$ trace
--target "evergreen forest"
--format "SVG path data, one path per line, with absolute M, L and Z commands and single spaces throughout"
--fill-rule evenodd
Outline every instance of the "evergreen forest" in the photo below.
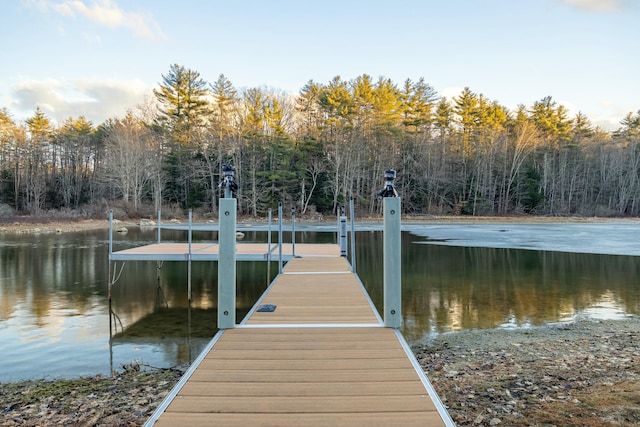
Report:
M 620 118 L 620 128 L 610 133 L 592 125 L 590 119 L 581 113 L 573 116 L 550 96 L 512 111 L 467 87 L 453 99 L 442 98 L 424 79 L 397 82 L 364 74 L 348 81 L 337 76 L 325 83 L 310 81 L 295 95 L 264 86 L 238 90 L 224 74 L 209 82 L 196 71 L 174 63 L 162 77 L 152 96 L 123 115 L 96 125 L 81 116 L 55 124 L 39 107 L 25 122 L 16 122 L 7 108 L 0 109 L 0 216 L 65 212 L 102 218 L 111 207 L 122 217 L 152 216 L 160 209 L 178 214 L 190 209 L 204 215 L 216 215 L 223 163 L 234 165 L 239 214 L 261 216 L 280 202 L 304 215 L 332 215 L 353 196 L 357 215 L 377 215 L 381 208 L 377 194 L 384 184 L 384 169 L 397 169 L 396 187 L 406 214 L 457 215 L 639 216 L 640 212 L 640 110 Z

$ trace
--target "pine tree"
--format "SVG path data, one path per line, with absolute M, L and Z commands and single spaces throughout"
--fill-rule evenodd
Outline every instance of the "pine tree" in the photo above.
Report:
M 454 111 L 458 118 L 458 122 L 462 130 L 463 146 L 463 156 L 468 157 L 471 153 L 472 134 L 479 122 L 480 102 L 478 95 L 474 93 L 466 86 L 459 96 L 454 98 Z
M 47 188 L 47 167 L 51 165 L 50 160 L 47 155 L 48 149 L 50 145 L 53 131 L 53 126 L 50 119 L 37 106 L 34 116 L 26 120 L 27 128 L 30 136 L 26 145 L 25 156 L 26 162 L 24 166 L 26 194 L 25 205 L 33 214 L 39 215 L 44 207 L 45 199 Z
M 166 180 L 165 194 L 169 202 L 179 203 L 182 208 L 194 207 L 202 203 L 203 184 L 202 161 L 200 154 L 201 146 L 209 111 L 207 82 L 201 78 L 199 72 L 175 64 L 170 66 L 168 74 L 162 76 L 163 80 L 159 89 L 154 89 L 154 94 L 161 105 L 158 121 L 165 134 L 172 143 L 169 151 L 165 154 Z
M 204 126 L 208 108 L 207 97 L 209 93 L 206 81 L 201 78 L 199 72 L 175 64 L 170 66 L 169 74 L 162 75 L 162 82 L 159 89 L 154 89 L 154 94 L 161 105 L 161 114 L 160 121 L 168 130 L 174 141 L 184 145 L 192 144 L 198 131 Z

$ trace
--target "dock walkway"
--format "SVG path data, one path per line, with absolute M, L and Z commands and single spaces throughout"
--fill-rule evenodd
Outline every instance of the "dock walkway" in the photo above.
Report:
M 237 326 L 218 333 L 145 425 L 150 426 L 415 426 L 455 426 L 399 331 L 392 328 L 386 328 L 358 278 L 344 257 L 324 255 L 292 258 L 242 322 Z M 328 253 L 335 254 L 338 246 L 334 246 Z M 304 245 L 300 245 L 300 253 L 305 253 Z

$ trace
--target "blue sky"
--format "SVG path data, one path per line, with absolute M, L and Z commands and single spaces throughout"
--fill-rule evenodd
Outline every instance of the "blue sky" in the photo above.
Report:
M 453 97 L 465 86 L 511 109 L 551 96 L 574 114 L 580 111 L 605 130 L 615 130 L 626 113 L 640 111 L 640 0 L 466 0 L 324 1 L 112 0 L 0 0 L 0 34 L 4 40 L 0 73 L 0 108 L 7 107 L 17 121 L 32 116 L 37 104 L 55 121 L 84 115 L 98 125 L 108 117 L 119 116 L 152 95 L 152 90 L 174 62 L 197 71 L 210 83 L 223 73 L 239 89 L 263 85 L 295 94 L 310 79 L 323 84 L 338 74 L 347 81 L 363 74 L 388 77 L 400 86 L 408 77 L 414 81 L 422 77 L 442 96 Z

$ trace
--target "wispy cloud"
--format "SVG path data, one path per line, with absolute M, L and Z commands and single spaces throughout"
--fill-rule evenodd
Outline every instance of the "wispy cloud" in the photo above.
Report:
M 632 0 L 559 0 L 560 2 L 580 10 L 592 12 L 622 12 L 632 5 Z
M 148 13 L 133 12 L 124 10 L 113 0 L 65 0 L 61 1 L 47 0 L 23 0 L 24 4 L 43 13 L 53 12 L 63 16 L 74 18 L 81 17 L 86 19 L 101 26 L 109 28 L 124 28 L 129 30 L 138 37 L 153 41 L 167 39 L 159 25 L 152 16 Z
M 123 116 L 127 110 L 142 102 L 146 96 L 151 93 L 151 87 L 139 80 L 112 80 L 81 79 L 69 81 L 53 79 L 44 80 L 25 80 L 15 85 L 11 91 L 11 109 L 24 117 L 31 116 L 37 105 L 52 118 L 58 121 L 64 120 L 69 117 L 76 117 L 82 115 L 93 121 L 97 125 L 109 118 Z

